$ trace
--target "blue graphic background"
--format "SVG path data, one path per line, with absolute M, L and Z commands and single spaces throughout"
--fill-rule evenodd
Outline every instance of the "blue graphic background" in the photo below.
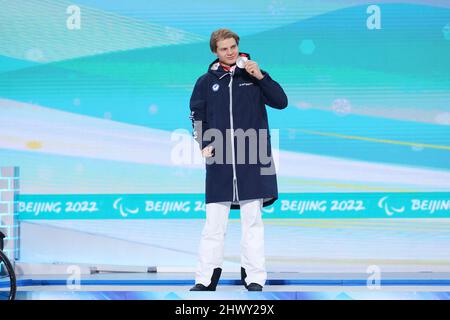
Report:
M 374 12 L 369 1 L 229 1 L 225 2 L 141 1 L 79 1 L 35 0 L 15 2 L 0 0 L 0 166 L 20 166 L 21 201 L 93 198 L 93 202 L 118 195 L 131 200 L 134 195 L 189 198 L 191 202 L 201 198 L 204 191 L 204 168 L 201 162 L 175 161 L 173 151 L 177 143 L 172 136 L 178 130 L 191 142 L 192 158 L 200 156 L 190 137 L 189 100 L 194 83 L 215 57 L 209 50 L 209 35 L 214 30 L 226 26 L 241 35 L 240 50 L 248 53 L 283 86 L 289 98 L 289 107 L 283 111 L 268 109 L 270 127 L 278 131 L 275 149 L 280 194 L 293 199 L 360 193 L 362 198 L 404 193 L 404 202 L 395 204 L 398 208 L 409 203 L 411 193 L 450 201 L 450 77 L 450 4 L 446 1 L 378 1 Z M 283 254 L 283 242 L 267 242 L 269 265 L 276 269 L 299 269 L 304 261 L 319 259 L 322 266 L 336 266 L 338 261 L 347 261 L 347 267 L 372 259 L 385 266 L 441 268 L 448 264 L 448 241 L 433 245 L 433 236 L 446 237 L 448 209 L 441 210 L 438 215 L 406 214 L 401 217 L 410 219 L 404 226 L 382 220 L 400 217 L 396 215 L 386 217 L 380 206 L 364 215 L 381 221 L 339 222 L 340 218 L 362 218 L 345 212 L 318 226 L 311 220 L 311 237 L 305 237 L 297 218 L 314 219 L 318 216 L 283 215 L 280 201 L 271 210 L 273 220 L 266 229 L 280 239 L 289 234 L 297 250 Z M 110 222 L 115 213 L 110 204 L 95 219 L 49 216 L 36 220 L 33 213 L 21 215 L 21 260 L 33 262 L 75 261 L 124 264 L 143 264 L 146 258 L 135 256 L 143 244 L 151 262 L 167 265 L 193 266 L 202 220 L 188 221 L 186 215 L 170 220 L 170 226 L 161 221 Z M 174 257 L 170 241 L 179 237 L 181 229 L 190 240 L 179 245 L 186 255 Z M 233 239 L 226 260 L 230 267 L 237 267 L 237 241 Z M 342 253 L 332 260 L 324 245 L 331 240 L 340 245 L 335 251 Z M 116 240 L 124 241 L 122 249 L 128 252 L 119 259 L 113 255 Z M 163 237 L 148 238 L 148 234 L 158 234 L 162 227 L 166 233 Z M 85 243 L 95 243 L 92 254 L 85 251 Z M 380 28 L 370 29 L 372 21 L 380 21 Z M 359 233 L 359 227 L 371 229 L 374 233 Z M 230 218 L 237 219 L 240 213 L 234 212 Z M 429 223 L 429 217 L 443 219 Z M 83 239 L 74 244 L 72 237 Z M 342 232 L 347 227 L 354 232 Z

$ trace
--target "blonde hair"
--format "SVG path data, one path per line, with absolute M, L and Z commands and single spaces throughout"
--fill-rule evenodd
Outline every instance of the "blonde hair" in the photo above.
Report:
M 219 29 L 213 32 L 212 33 L 210 39 L 210 49 L 214 54 L 217 50 L 217 42 L 226 39 L 230 38 L 234 38 L 236 40 L 236 44 L 239 45 L 239 41 L 240 39 L 238 35 L 232 31 L 228 29 Z

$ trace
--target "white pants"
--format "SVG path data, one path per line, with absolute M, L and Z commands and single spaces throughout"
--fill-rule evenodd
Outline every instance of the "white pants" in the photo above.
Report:
M 255 283 L 264 286 L 267 276 L 265 269 L 264 236 L 264 227 L 261 215 L 262 199 L 240 201 L 240 208 L 242 232 L 241 245 L 241 266 L 245 269 L 247 276 L 245 279 L 246 284 Z M 224 252 L 224 243 L 227 227 L 231 202 L 206 203 L 206 221 L 203 230 L 199 250 L 199 257 L 195 280 L 195 284 L 200 283 L 207 286 L 211 283 L 211 279 L 214 269 L 222 267 Z

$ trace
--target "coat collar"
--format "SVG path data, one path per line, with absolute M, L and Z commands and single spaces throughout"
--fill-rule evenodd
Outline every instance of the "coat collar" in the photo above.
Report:
M 220 79 L 221 78 L 230 73 L 226 71 L 225 71 L 219 62 L 219 60 L 218 58 L 213 61 L 213 62 L 209 64 L 208 71 L 210 73 L 214 75 Z M 244 56 L 248 58 L 250 61 L 250 54 L 242 52 L 239 52 L 239 56 Z M 239 68 L 236 68 L 235 70 L 235 74 L 238 74 L 242 72 L 243 71 Z

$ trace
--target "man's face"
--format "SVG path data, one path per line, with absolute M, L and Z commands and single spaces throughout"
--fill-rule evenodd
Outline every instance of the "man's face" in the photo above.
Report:
M 237 62 L 235 61 L 237 60 L 239 51 L 238 46 L 235 39 L 233 38 L 228 38 L 223 40 L 217 41 L 217 49 L 215 53 L 216 55 L 219 59 L 219 61 L 227 65 L 232 65 Z

